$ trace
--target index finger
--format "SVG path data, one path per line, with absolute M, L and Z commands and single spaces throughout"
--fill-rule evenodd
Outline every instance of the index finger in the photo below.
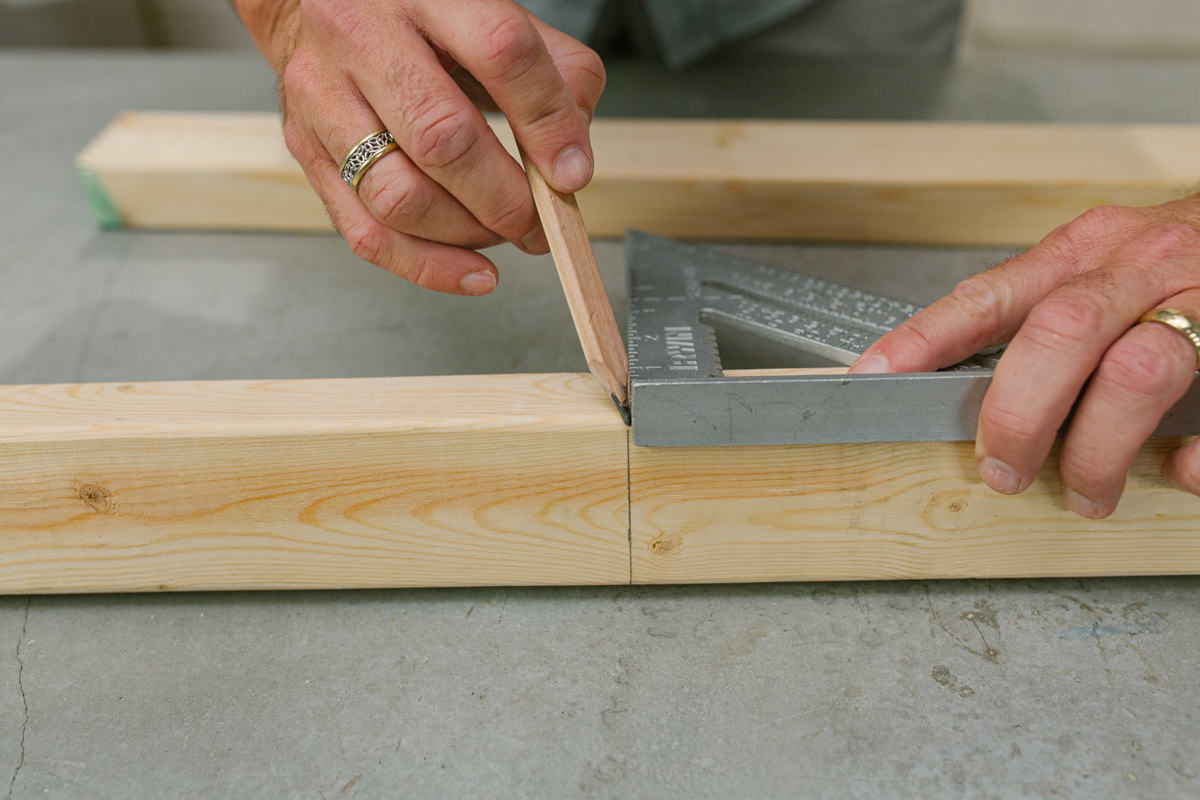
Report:
M 546 43 L 530 15 L 514 4 L 470 0 L 461 4 L 435 3 L 420 12 L 428 35 L 477 79 L 507 118 L 519 142 L 558 192 L 577 192 L 591 179 L 593 159 L 587 131 L 591 110 L 580 106 L 547 48 Z M 578 45 L 581 54 L 595 56 L 584 45 Z M 473 20 L 464 26 L 463 19 Z
M 1050 292 L 1080 274 L 1098 266 L 1100 257 L 1151 220 L 1145 210 L 1101 205 L 1051 232 L 1033 248 L 991 269 L 960 282 L 949 295 L 934 303 L 870 346 L 850 369 L 852 373 L 929 371 L 954 364 L 989 346 L 1007 343 L 1019 329 L 1031 309 Z
M 1058 248 L 1045 243 L 961 282 L 951 292 L 919 312 L 871 345 L 852 365 L 850 373 L 931 371 L 957 363 L 990 346 L 1007 343 L 1017 331 L 1032 307 L 1048 293 L 1080 272 L 1080 268 L 1069 259 L 1064 259 Z
M 396 139 L 401 148 L 418 168 L 448 191 L 485 227 L 511 241 L 535 249 L 541 229 L 523 171 L 495 136 L 483 116 L 444 69 L 430 45 L 414 31 L 400 26 L 392 29 L 388 48 L 363 49 L 368 56 L 347 65 L 365 99 Z M 370 63 L 374 57 L 388 64 Z

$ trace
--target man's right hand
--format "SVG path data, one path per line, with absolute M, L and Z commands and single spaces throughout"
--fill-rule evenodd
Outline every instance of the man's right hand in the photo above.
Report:
M 479 108 L 499 110 L 507 117 L 517 139 L 553 187 L 569 194 L 588 183 L 594 166 L 587 128 L 605 83 L 604 66 L 592 49 L 548 26 L 510 0 L 236 0 L 237 10 L 279 77 L 286 143 L 326 206 L 335 226 L 358 256 L 426 288 L 468 296 L 491 292 L 498 280 L 495 265 L 474 250 L 508 240 L 530 253 L 547 253 L 547 245 L 522 169 L 494 136 Z M 364 137 L 384 127 L 392 133 L 400 149 L 384 156 L 363 174 L 357 193 L 338 174 L 343 157 Z

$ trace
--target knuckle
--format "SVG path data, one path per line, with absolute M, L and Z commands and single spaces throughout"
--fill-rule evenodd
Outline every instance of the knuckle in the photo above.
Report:
M 388 176 L 383 179 L 370 184 L 363 193 L 365 203 L 375 216 L 399 231 L 422 220 L 428 215 L 432 199 L 429 193 L 422 191 L 420 186 L 416 181 L 399 176 Z
M 575 128 L 582 132 L 585 128 L 585 122 L 579 111 L 578 107 L 568 98 L 565 102 L 542 108 L 536 112 L 522 124 L 522 133 L 528 137 L 548 137 L 557 139 L 564 135 L 574 133 Z
M 517 14 L 503 14 L 486 20 L 479 26 L 478 37 L 482 48 L 480 53 L 482 77 L 503 80 L 513 80 L 518 78 L 536 65 L 543 46 L 541 38 L 527 19 Z
M 933 332 L 927 330 L 926 321 L 923 315 L 919 314 L 903 323 L 893 331 L 895 342 L 902 349 L 917 351 L 921 353 L 928 353 L 936 350 L 935 337 Z
M 1103 386 L 1116 389 L 1123 393 L 1148 398 L 1158 397 L 1173 389 L 1180 366 L 1172 352 L 1152 347 L 1131 337 L 1125 337 L 1111 347 L 1098 368 L 1094 380 Z
M 368 31 L 367 19 L 359 10 L 356 3 L 345 0 L 301 0 L 300 4 L 302 16 L 306 23 L 323 32 L 353 37 Z M 356 37 L 349 41 L 358 41 Z
M 492 217 L 488 227 L 498 232 L 515 231 L 517 235 L 525 235 L 534 221 L 533 209 L 523 201 L 502 206 Z
M 1106 482 L 1109 476 L 1105 465 L 1107 461 L 1098 457 L 1096 448 L 1085 448 L 1073 447 L 1069 444 L 1064 446 L 1059 458 L 1060 469 L 1065 480 L 1075 489 L 1086 495 L 1090 494 L 1082 489 L 1097 486 Z
M 281 79 L 283 90 L 293 101 L 298 98 L 306 96 L 321 79 L 321 69 L 319 61 L 308 48 L 297 48 L 284 67 Z
M 419 118 L 437 98 L 428 85 L 428 76 L 423 74 L 421 69 L 408 60 L 389 58 L 384 60 L 386 65 L 382 69 L 383 83 L 399 98 L 408 102 L 408 106 L 401 105 L 401 110 L 406 111 L 411 119 Z
M 1095 453 L 1087 453 L 1065 449 L 1060 457 L 1060 468 L 1065 481 L 1069 486 L 1085 496 L 1094 497 L 1099 494 L 1104 494 L 1115 484 L 1120 484 L 1124 472 L 1116 471 L 1110 458 L 1101 457 Z
M 423 288 L 432 288 L 435 275 L 435 267 L 428 258 L 421 256 L 417 256 L 413 261 L 405 270 L 404 277 L 411 282 L 416 285 Z
M 1056 262 L 1078 270 L 1081 260 L 1081 256 L 1085 248 L 1078 233 L 1073 232 L 1069 224 L 1058 227 L 1038 243 L 1037 248 L 1044 256 Z
M 996 404 L 990 404 L 980 411 L 980 428 L 989 430 L 992 434 L 1018 444 L 1028 443 L 1037 439 L 1041 432 L 1041 426 L 1037 420 L 1019 410 Z
M 444 168 L 462 160 L 475 146 L 480 139 L 481 133 L 466 109 L 448 106 L 445 102 L 432 104 L 428 109 L 420 111 L 414 120 L 412 148 L 408 154 L 420 164 L 436 169 Z
M 582 88 L 589 94 L 593 94 L 598 98 L 607 83 L 607 75 L 603 61 L 595 51 L 588 47 L 581 45 L 569 52 L 558 54 L 555 58 L 556 65 L 567 78 L 568 83 L 577 88 Z M 586 82 L 588 86 L 578 87 L 580 82 Z
M 378 265 L 384 248 L 384 239 L 382 227 L 373 219 L 360 221 L 353 224 L 345 230 L 344 237 L 352 252 L 361 259 L 370 263 Z
M 573 57 L 573 67 L 594 77 L 598 83 L 601 89 L 607 84 L 607 75 L 603 60 L 596 51 L 588 47 L 584 47 L 579 50 L 577 55 Z
M 984 272 L 972 276 L 958 283 L 952 291 L 952 295 L 962 306 L 967 313 L 986 324 L 997 322 L 1003 315 L 1010 293 L 1006 283 L 990 272 Z
M 1036 346 L 1046 349 L 1059 350 L 1066 346 L 1076 347 L 1087 342 L 1103 321 L 1103 314 L 1094 302 L 1081 295 L 1048 298 L 1032 310 L 1021 330 L 1025 337 Z
M 285 144 L 290 153 L 303 165 L 310 159 L 311 149 L 305 129 L 294 118 L 290 118 L 284 123 L 283 134 Z
M 1099 244 L 1105 239 L 1112 236 L 1113 231 L 1127 226 L 1134 221 L 1136 212 L 1132 209 L 1113 205 L 1104 205 L 1091 208 L 1070 222 L 1056 229 L 1044 239 L 1042 245 L 1056 250 L 1060 258 L 1068 263 L 1077 263 L 1081 255 Z
M 1094 238 L 1101 236 L 1110 231 L 1115 227 L 1124 226 L 1135 220 L 1136 212 L 1132 209 L 1123 206 L 1111 205 L 1102 205 L 1091 208 L 1067 225 L 1066 231 Z
M 1200 231 L 1186 224 L 1177 222 L 1161 222 L 1149 226 L 1143 234 L 1139 243 L 1146 257 L 1152 261 L 1167 260 L 1186 253 L 1190 254 L 1200 248 Z

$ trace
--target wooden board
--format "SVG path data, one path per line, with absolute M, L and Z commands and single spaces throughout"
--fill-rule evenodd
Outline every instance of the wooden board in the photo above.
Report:
M 658 583 L 1173 574 L 1200 572 L 1200 498 L 1169 488 L 1161 476 L 1162 461 L 1175 442 L 1157 439 L 1142 449 L 1117 513 L 1107 520 L 1086 520 L 1066 510 L 1055 460 L 1028 491 L 1014 498 L 992 492 L 977 476 L 972 443 L 845 444 L 775 447 L 631 449 L 632 580 L 636 583 Z
M 16 386 L 0 388 L 0 591 L 7 593 L 216 589 L 531 584 L 607 584 L 628 582 L 626 429 L 608 398 L 587 375 L 521 375 L 402 379 Z
M 694 238 L 818 239 L 981 245 L 1026 245 L 1093 206 L 1104 204 L 1150 205 L 1178 196 L 1200 176 L 1200 126 L 692 120 L 599 119 L 591 127 L 597 167 L 593 181 L 577 198 L 592 235 L 617 237 L 630 227 L 664 235 Z M 109 226 L 327 231 L 331 228 L 322 207 L 284 147 L 276 114 L 126 113 L 117 117 L 78 157 L 84 188 L 99 220 Z M 494 127 L 510 149 L 514 147 L 505 122 Z
M 1141 452 L 1120 508 L 1112 520 L 1088 521 L 1066 512 L 1055 467 L 1019 498 L 995 495 L 979 481 L 967 443 L 656 449 L 630 447 L 627 429 L 597 382 L 587 375 L 496 375 L 425 378 L 0 386 L 0 593 L 345 587 L 659 583 L 1200 573 L 1200 499 L 1166 487 L 1158 470 L 1173 441 L 1154 441 Z

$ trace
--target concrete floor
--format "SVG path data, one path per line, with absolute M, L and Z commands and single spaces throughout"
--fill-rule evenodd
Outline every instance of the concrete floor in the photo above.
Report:
M 0 599 L 0 790 L 12 797 L 694 796 L 929 797 L 1192 797 L 1200 793 L 1200 629 L 1200 579 L 1132 579 L 39 597 Z M 0 52 L 0 382 L 377 375 L 583 369 L 551 263 L 499 247 L 501 289 L 483 300 L 434 296 L 354 260 L 333 236 L 100 233 L 91 225 L 69 159 L 117 110 L 128 108 L 263 109 L 274 105 L 272 77 L 254 60 L 225 56 Z M 1200 121 L 1200 66 L 1024 60 L 950 68 L 915 65 L 783 63 L 777 60 L 714 63 L 674 78 L 644 65 L 614 65 L 604 113 Z M 755 257 L 924 302 L 1005 252 L 834 247 L 745 247 L 734 248 Z M 598 254 L 618 309 L 625 298 L 620 247 L 602 241 Z

